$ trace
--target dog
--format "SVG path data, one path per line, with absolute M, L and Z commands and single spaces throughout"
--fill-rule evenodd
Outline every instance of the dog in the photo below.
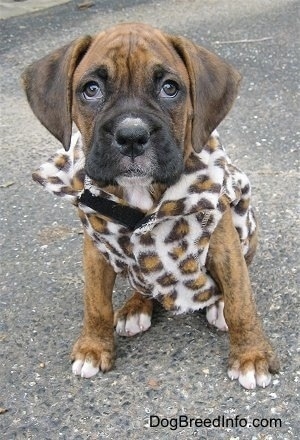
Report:
M 71 353 L 73 374 L 88 378 L 111 369 L 115 358 L 114 327 L 120 335 L 131 336 L 150 329 L 153 299 L 159 300 L 166 309 L 180 313 L 206 308 L 207 320 L 221 330 L 228 330 L 230 343 L 228 375 L 246 388 L 265 387 L 271 383 L 271 374 L 279 371 L 279 362 L 263 330 L 252 295 L 247 265 L 251 262 L 257 245 L 257 227 L 250 201 L 250 184 L 245 174 L 232 165 L 221 144 L 216 129 L 229 111 L 238 93 L 241 76 L 232 66 L 214 54 L 183 37 L 169 35 L 146 24 L 119 24 L 94 36 L 83 36 L 31 64 L 22 75 L 28 101 L 36 117 L 62 144 L 63 148 L 33 174 L 33 178 L 55 194 L 67 198 L 76 206 L 84 227 L 84 267 L 85 281 L 83 330 Z M 112 292 L 117 272 L 125 274 L 133 288 L 133 293 L 124 306 L 114 314 L 112 303 Z

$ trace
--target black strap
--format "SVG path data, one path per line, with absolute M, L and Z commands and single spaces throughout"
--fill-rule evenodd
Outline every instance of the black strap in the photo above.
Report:
M 151 215 L 145 216 L 144 212 L 137 208 L 134 208 L 127 205 L 123 205 L 112 200 L 104 198 L 105 197 L 95 196 L 86 188 L 79 198 L 79 202 L 89 207 L 100 214 L 110 219 L 114 220 L 127 228 L 132 231 L 142 226 L 148 222 L 153 216 Z

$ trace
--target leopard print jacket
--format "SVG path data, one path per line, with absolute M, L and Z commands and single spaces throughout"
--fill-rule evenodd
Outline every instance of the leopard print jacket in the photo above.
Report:
M 84 167 L 85 163 L 80 133 L 73 134 L 69 152 L 61 149 L 37 170 L 33 175 L 33 179 L 45 187 L 50 192 L 67 200 L 79 207 L 79 215 L 84 227 L 99 250 L 116 271 L 126 274 L 132 287 L 136 290 L 160 301 L 166 309 L 179 313 L 201 309 L 215 303 L 221 296 L 216 284 L 206 269 L 206 261 L 211 235 L 222 217 L 226 204 L 223 198 L 230 202 L 234 224 L 238 232 L 245 257 L 249 249 L 249 239 L 256 229 L 255 219 L 250 203 L 250 185 L 247 176 L 231 163 L 220 142 L 215 131 L 200 153 L 191 153 L 186 162 L 184 171 L 180 179 L 165 191 L 155 208 L 149 214 L 148 221 L 132 231 L 118 222 L 100 214 L 80 201 L 80 196 L 87 187 L 94 197 L 101 197 L 126 206 L 126 202 L 96 186 L 85 174 Z

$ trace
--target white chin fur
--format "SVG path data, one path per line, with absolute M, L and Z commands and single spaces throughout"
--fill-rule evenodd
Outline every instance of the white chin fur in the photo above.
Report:
M 153 206 L 153 201 L 150 194 L 150 190 L 151 180 L 147 177 L 121 177 L 117 179 L 118 184 L 123 187 L 124 191 L 124 197 L 127 202 L 131 205 L 147 211 Z

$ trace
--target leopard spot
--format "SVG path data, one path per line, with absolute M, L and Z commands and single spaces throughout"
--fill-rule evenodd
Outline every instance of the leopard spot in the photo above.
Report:
M 200 290 L 205 284 L 207 280 L 206 276 L 203 274 L 197 277 L 197 278 L 185 281 L 184 280 L 184 285 L 188 288 L 192 290 Z
M 175 302 L 177 298 L 177 294 L 176 290 L 175 290 L 170 293 L 162 297 L 161 302 L 163 306 L 166 310 L 175 310 L 179 307 L 175 307 Z
M 105 260 L 107 260 L 109 263 L 110 259 L 110 256 L 108 252 L 101 252 L 101 253 Z
M 155 272 L 162 270 L 163 266 L 159 257 L 155 253 L 149 252 L 151 253 L 142 253 L 139 257 L 139 259 L 138 259 L 141 270 L 146 273 Z
M 32 173 L 32 179 L 36 182 L 42 185 L 42 186 L 46 186 L 47 182 L 47 180 L 40 175 L 38 171 Z
M 129 237 L 125 235 L 121 236 L 120 236 L 118 240 L 118 243 L 126 256 L 132 257 L 133 247 Z
M 167 273 L 157 279 L 157 281 L 161 286 L 166 287 L 176 284 L 178 280 L 176 278 L 172 273 Z
M 127 269 L 127 265 L 124 261 L 117 259 L 116 259 L 115 263 L 117 267 L 123 271 L 125 271 Z
M 59 177 L 55 176 L 49 176 L 48 178 L 48 182 L 51 184 L 55 184 L 64 185 L 64 183 Z
M 215 208 L 214 204 L 210 201 L 207 199 L 203 197 L 204 198 L 201 198 L 197 204 L 198 210 L 200 210 L 211 209 L 211 210 Z
M 64 186 L 57 191 L 53 191 L 53 195 L 54 194 L 58 196 L 69 195 L 77 195 L 77 193 L 72 187 L 68 186 Z
M 187 242 L 183 240 L 179 245 L 172 248 L 172 249 L 168 254 L 174 261 L 178 260 L 180 258 L 184 257 L 185 254 L 188 247 L 188 243 Z
M 85 175 L 85 171 L 83 170 L 79 170 L 75 175 L 73 179 L 72 180 L 71 186 L 77 191 L 79 191 L 83 189 Z
M 155 241 L 151 235 L 151 234 L 149 231 L 148 233 L 142 234 L 140 237 L 140 244 L 146 246 L 150 246 L 154 244 L 155 242 Z
M 213 193 L 220 193 L 221 189 L 221 185 L 214 182 L 206 176 L 201 176 L 196 182 L 189 187 L 189 193 L 201 193 L 205 191 Z
M 246 185 L 242 187 L 241 191 L 244 196 L 249 194 L 250 192 L 250 186 L 251 185 L 247 184 Z
M 212 152 L 219 148 L 220 147 L 220 143 L 219 139 L 214 136 L 211 136 L 208 140 L 206 145 L 205 148 L 207 150 L 211 152 Z
M 57 156 L 54 159 L 54 165 L 59 169 L 65 169 L 69 167 L 70 166 L 70 162 L 69 157 L 70 156 L 62 154 Z
M 226 166 L 226 161 L 224 157 L 220 157 L 215 160 L 214 165 L 224 170 Z
M 166 243 L 170 243 L 181 240 L 186 237 L 189 233 L 190 227 L 189 228 L 189 224 L 183 217 L 176 222 L 175 223 L 171 231 L 167 236 L 164 241 Z
M 122 254 L 108 241 L 102 238 L 101 237 L 101 241 L 109 251 L 110 253 L 115 255 L 116 256 L 120 258 L 122 258 Z
M 246 213 L 249 208 L 249 199 L 241 199 L 238 204 L 234 206 L 234 212 L 241 216 L 242 216 Z
M 179 268 L 183 274 L 189 274 L 194 273 L 198 271 L 198 263 L 194 256 L 192 255 L 190 255 L 179 264 Z
M 196 155 L 192 153 L 187 159 L 185 165 L 185 170 L 184 170 L 186 174 L 190 174 L 200 170 L 206 168 L 206 166 L 201 160 L 201 159 L 196 156 Z
M 197 293 L 194 295 L 193 296 L 193 300 L 196 302 L 205 302 L 209 300 L 214 294 L 215 293 L 214 289 L 208 289 L 201 292 Z
M 185 198 L 184 198 L 174 201 L 165 201 L 161 206 L 157 214 L 158 219 L 159 218 L 163 217 L 167 217 L 179 215 L 183 212 L 184 212 L 184 206 L 185 208 L 184 202 Z
M 78 209 L 78 215 L 84 227 L 87 227 L 88 226 L 88 222 L 85 214 L 82 210 Z

